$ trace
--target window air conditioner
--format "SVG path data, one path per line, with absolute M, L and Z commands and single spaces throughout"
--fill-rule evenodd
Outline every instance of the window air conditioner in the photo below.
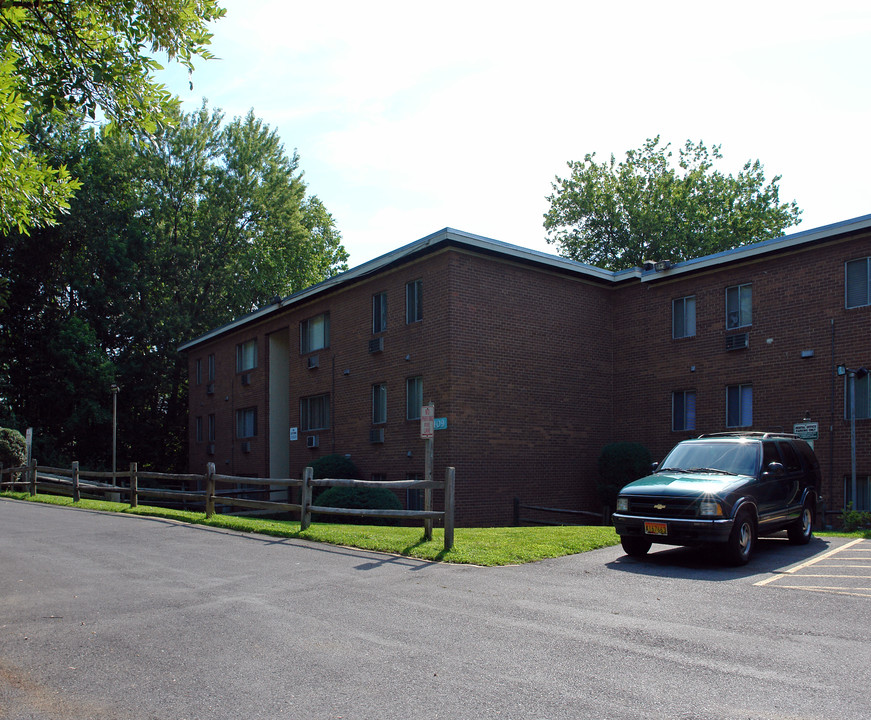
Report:
M 384 428 L 372 428 L 370 431 L 370 443 L 384 443 Z
M 307 369 L 314 369 L 319 367 L 319 355 L 314 355 L 307 358 Z
M 208 383 L 206 386 L 206 392 L 209 396 L 210 395 L 214 394 L 215 390 L 215 385 L 212 381 L 212 383 Z
M 245 441 L 241 443 L 241 449 L 243 453 L 250 453 L 251 449 L 251 445 L 250 441 Z
M 207 454 L 211 456 L 215 454 L 215 443 L 208 443 L 207 448 Z
M 749 344 L 749 340 L 747 332 L 726 336 L 726 351 L 747 348 Z
M 368 348 L 369 353 L 375 353 L 383 351 L 384 347 L 383 342 L 384 338 L 382 336 L 374 338 L 369 341 Z
M 310 435 L 312 436 L 307 436 L 306 440 L 306 444 L 307 448 L 319 448 L 319 436 L 315 435 Z
M 241 382 L 243 386 L 245 386 L 250 385 L 251 381 L 251 374 L 249 373 L 245 373 L 241 375 Z

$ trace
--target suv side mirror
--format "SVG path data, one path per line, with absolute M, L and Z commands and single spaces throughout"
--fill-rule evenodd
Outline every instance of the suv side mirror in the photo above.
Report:
M 775 478 L 783 476 L 785 473 L 785 468 L 783 464 L 779 462 L 770 462 L 767 469 L 761 475 L 766 478 L 775 477 Z
M 652 462 L 650 468 L 651 472 L 655 472 L 657 469 L 659 465 L 659 462 Z

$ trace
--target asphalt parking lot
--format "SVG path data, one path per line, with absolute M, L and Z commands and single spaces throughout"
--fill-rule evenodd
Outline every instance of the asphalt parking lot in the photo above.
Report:
M 865 591 L 870 543 L 827 537 L 798 548 L 779 538 L 761 540 L 752 563 L 742 568 L 725 567 L 698 550 L 660 547 L 642 561 L 629 558 L 617 547 L 521 566 L 498 568 L 453 566 L 300 541 L 242 534 L 152 519 L 0 500 L 0 718 L 19 720 L 125 720 L 402 718 L 633 719 L 650 716 L 695 720 L 864 720 L 871 716 L 866 678 L 871 662 L 871 604 Z
M 840 545 L 776 574 L 755 583 L 755 586 L 815 593 L 823 593 L 871 598 L 871 540 L 857 539 Z

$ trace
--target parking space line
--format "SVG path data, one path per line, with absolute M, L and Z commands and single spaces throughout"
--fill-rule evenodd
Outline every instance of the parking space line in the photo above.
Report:
M 850 549 L 864 540 L 861 537 L 846 544 L 805 562 L 781 572 L 774 574 L 770 577 L 755 583 L 754 586 L 765 586 L 788 575 L 793 575 L 806 568 L 816 565 L 822 561 L 831 559 L 835 556 Z M 798 586 L 779 585 L 779 587 L 795 589 L 811 589 Z M 821 567 L 835 567 L 844 568 L 844 565 L 825 565 Z M 868 566 L 856 566 L 864 569 Z

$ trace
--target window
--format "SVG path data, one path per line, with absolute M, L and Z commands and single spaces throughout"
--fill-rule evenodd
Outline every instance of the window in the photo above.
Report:
M 373 424 L 382 424 L 387 422 L 387 408 L 386 404 L 387 398 L 387 388 L 385 384 L 376 384 L 372 386 L 372 420 Z
M 871 511 L 871 477 L 856 476 L 856 498 L 852 498 L 852 476 L 846 475 L 844 478 L 844 504 L 846 509 L 847 504 L 852 502 L 853 510 L 866 512 Z
M 200 415 L 195 418 L 195 438 L 198 443 L 203 441 L 203 419 Z
M 216 372 L 215 355 L 211 353 L 208 357 L 208 373 L 207 378 L 209 382 L 213 382 L 215 380 Z
M 421 408 L 423 404 L 423 394 L 422 377 L 407 378 L 407 419 L 412 420 L 420 419 Z
M 695 336 L 696 332 L 696 304 L 695 295 L 673 300 L 673 337 L 675 339 Z
M 731 329 L 748 326 L 752 324 L 752 284 L 745 284 L 726 288 L 726 328 Z
M 408 325 L 422 320 L 422 280 L 419 279 L 406 284 L 406 321 Z
M 215 442 L 216 432 L 216 415 L 211 413 L 208 417 L 208 442 Z
M 419 489 L 406 488 L 406 509 L 418 511 L 424 510 L 424 491 Z M 424 479 L 423 475 L 419 473 L 406 473 L 406 480 L 418 482 Z
M 383 292 L 373 296 L 372 301 L 372 330 L 373 334 L 381 333 L 387 328 L 387 294 Z
M 300 403 L 300 426 L 302 431 L 329 429 L 330 425 L 330 415 L 329 394 L 322 395 L 305 398 L 301 398 Z
M 195 364 L 195 385 L 202 385 L 202 366 L 201 359 L 196 359 Z
M 257 435 L 257 416 L 256 408 L 245 408 L 236 411 L 237 438 L 249 438 Z
M 727 421 L 726 423 L 727 427 L 745 427 L 752 426 L 752 385 L 742 385 L 728 386 L 726 399 Z
M 256 340 L 251 340 L 236 346 L 236 366 L 237 372 L 243 372 L 257 367 L 257 344 Z
M 304 354 L 328 347 L 330 343 L 330 320 L 329 313 L 323 313 L 300 323 L 300 353 Z
M 871 258 L 864 258 L 845 263 L 845 285 L 846 307 L 850 308 L 871 305 Z
M 680 391 L 672 393 L 672 416 L 673 414 L 672 427 L 672 431 L 684 431 L 696 429 L 696 391 Z
M 871 375 L 866 375 L 862 377 L 855 377 L 856 419 L 867 419 L 871 418 L 871 382 L 869 382 Z M 851 416 L 851 403 L 850 380 L 849 376 L 845 376 L 845 418 L 850 420 Z

